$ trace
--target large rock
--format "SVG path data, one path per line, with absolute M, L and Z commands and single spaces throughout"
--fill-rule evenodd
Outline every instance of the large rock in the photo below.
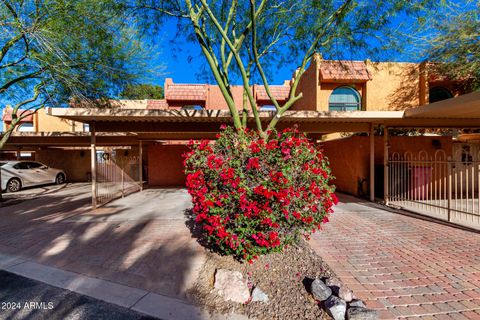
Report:
M 343 300 L 334 295 L 332 295 L 324 302 L 324 306 L 328 314 L 335 320 L 344 320 L 346 312 L 347 306 L 346 302 Z
M 348 304 L 350 308 L 351 307 L 359 307 L 366 308 L 366 306 L 364 302 L 362 300 L 358 299 L 354 299 Z
M 263 302 L 268 303 L 269 301 L 268 295 L 261 290 L 260 288 L 256 287 L 255 287 L 252 292 L 252 302 Z
M 250 297 L 249 289 L 246 281 L 241 273 L 237 271 L 232 271 L 224 269 L 217 269 L 215 275 L 214 290 L 221 296 L 226 300 L 228 300 L 240 303 L 244 303 L 248 301 Z
M 347 320 L 376 320 L 378 319 L 378 315 L 376 311 L 374 310 L 364 308 L 360 307 L 352 307 L 347 310 Z
M 341 286 L 341 282 L 336 278 L 326 278 L 325 280 L 325 284 L 331 288 L 333 293 L 334 294 L 338 296 L 338 293 Z
M 332 294 L 332 290 L 320 279 L 317 278 L 312 282 L 311 287 L 311 292 L 313 296 L 316 300 L 323 301 L 327 300 Z
M 352 301 L 354 299 L 354 295 L 352 291 L 345 286 L 336 278 L 326 278 L 325 280 L 325 284 L 331 288 L 333 294 L 348 302 Z
M 354 298 L 354 296 L 352 290 L 349 289 L 344 286 L 341 286 L 338 292 L 338 297 L 339 297 L 348 303 L 349 302 L 351 302 Z

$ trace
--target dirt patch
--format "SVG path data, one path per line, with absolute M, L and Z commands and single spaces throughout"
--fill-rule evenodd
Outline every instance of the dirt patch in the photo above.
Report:
M 229 256 L 220 256 L 214 253 L 208 253 L 206 261 L 195 284 L 189 292 L 190 298 L 200 305 L 206 307 L 209 311 L 222 314 L 233 313 L 246 315 L 252 318 L 263 319 L 330 319 L 320 308 L 306 289 L 315 277 L 330 277 L 335 275 L 303 239 L 298 245 L 291 246 L 282 253 L 278 253 L 262 256 L 252 264 L 238 262 Z M 214 282 L 214 274 L 216 269 L 224 269 L 240 271 L 252 287 L 258 287 L 269 296 L 269 303 L 257 302 L 250 302 L 243 305 L 225 300 L 212 291 Z

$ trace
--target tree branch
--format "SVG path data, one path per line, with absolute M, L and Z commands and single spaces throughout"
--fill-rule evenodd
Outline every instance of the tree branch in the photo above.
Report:
M 189 10 L 190 19 L 194 27 L 195 34 L 200 45 L 202 51 L 205 56 L 210 67 L 222 93 L 226 101 L 233 119 L 234 126 L 237 128 L 241 128 L 241 123 L 239 115 L 234 101 L 230 91 L 226 88 L 229 86 L 228 79 L 223 78 L 221 74 L 218 66 L 215 62 L 205 40 L 202 33 L 202 29 L 198 22 L 199 17 L 203 12 L 203 8 L 198 12 L 196 13 L 191 3 L 191 0 L 186 0 L 187 5 Z
M 242 77 L 244 90 L 247 92 L 247 95 L 253 111 L 254 113 L 258 111 L 253 109 L 256 109 L 257 105 L 250 88 L 249 80 L 246 73 L 245 67 L 242 61 L 238 51 L 233 44 L 226 33 L 224 32 L 222 27 L 208 5 L 205 0 L 200 0 L 202 4 L 213 23 L 216 28 L 226 42 L 230 49 L 233 54 L 240 71 Z M 263 129 L 259 118 L 257 116 L 256 119 L 257 128 L 262 134 Z

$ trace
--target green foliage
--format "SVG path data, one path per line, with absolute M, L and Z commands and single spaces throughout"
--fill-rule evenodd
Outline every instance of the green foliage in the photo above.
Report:
M 459 79 L 470 85 L 470 89 L 476 90 L 480 89 L 480 2 L 472 9 L 459 8 L 454 12 L 441 16 L 437 16 L 434 27 L 436 30 L 433 36 L 426 39 L 427 48 L 425 54 L 427 60 L 433 62 L 438 62 L 432 66 L 432 71 L 446 76 L 452 79 Z
M 149 84 L 132 84 L 126 86 L 124 90 L 121 92 L 120 97 L 124 99 L 164 99 L 163 87 L 161 86 Z
M 187 187 L 192 197 L 197 224 L 201 226 L 204 238 L 211 248 L 223 254 L 233 255 L 240 260 L 251 261 L 260 255 L 283 250 L 285 246 L 295 241 L 301 234 L 307 238 L 327 221 L 332 206 L 337 200 L 334 194 L 334 187 L 329 185 L 331 178 L 328 162 L 320 150 L 295 130 L 287 129 L 280 133 L 272 132 L 270 140 L 265 141 L 257 131 L 238 130 L 229 127 L 220 134 L 214 144 L 209 144 L 207 140 L 197 144 L 192 144 L 190 150 L 185 156 L 185 171 L 187 175 Z

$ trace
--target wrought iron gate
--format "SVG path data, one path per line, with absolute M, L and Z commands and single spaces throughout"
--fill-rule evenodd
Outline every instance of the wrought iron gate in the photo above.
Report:
M 432 156 L 425 151 L 413 153 L 408 152 L 402 155 L 394 153 L 390 156 L 388 164 L 388 202 L 412 211 L 480 230 L 480 151 L 477 146 L 470 146 L 465 144 L 453 151 L 453 157 L 448 156 L 444 150 L 437 150 Z
M 122 197 L 137 191 L 141 191 L 140 157 L 139 155 L 131 155 L 128 150 L 115 149 L 111 148 L 104 148 L 104 150 L 96 152 L 97 167 L 96 174 L 96 197 L 98 206 L 104 204 L 116 198 Z

